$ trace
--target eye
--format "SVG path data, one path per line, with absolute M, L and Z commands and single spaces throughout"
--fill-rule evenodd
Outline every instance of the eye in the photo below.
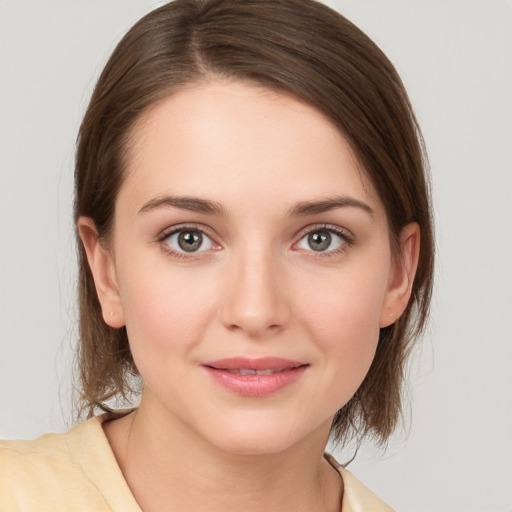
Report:
M 332 230 L 326 229 L 316 229 L 318 230 L 311 231 L 301 238 L 298 243 L 298 247 L 305 250 L 317 252 L 330 252 L 335 251 L 348 242 L 343 235 L 339 234 Z
M 205 251 L 210 249 L 214 246 L 212 240 L 205 234 L 199 230 L 187 229 L 181 229 L 183 230 L 176 231 L 164 238 L 163 242 L 167 245 L 174 251 L 180 253 L 195 253 Z

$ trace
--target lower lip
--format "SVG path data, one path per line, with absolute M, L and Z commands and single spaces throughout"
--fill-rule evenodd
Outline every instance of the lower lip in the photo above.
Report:
M 286 370 L 270 375 L 243 375 L 220 369 L 204 366 L 207 371 L 214 380 L 223 386 L 243 396 L 256 397 L 262 397 L 272 395 L 298 380 L 303 375 L 308 365 L 304 365 L 297 368 Z

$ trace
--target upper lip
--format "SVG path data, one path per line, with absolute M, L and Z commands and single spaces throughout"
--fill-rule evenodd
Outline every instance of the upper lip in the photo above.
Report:
M 233 358 L 228 358 L 201 363 L 204 365 L 216 369 L 236 370 L 239 369 L 266 370 L 273 370 L 280 369 L 295 368 L 306 365 L 308 363 L 275 357 L 253 358 L 235 357 Z

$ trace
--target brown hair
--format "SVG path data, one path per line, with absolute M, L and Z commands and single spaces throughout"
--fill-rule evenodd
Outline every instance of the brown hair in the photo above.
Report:
M 421 134 L 402 83 L 394 67 L 376 45 L 347 19 L 319 2 L 311 0 L 176 0 L 155 10 L 137 22 L 117 46 L 99 79 L 80 129 L 75 170 L 75 221 L 82 215 L 94 221 L 101 239 L 108 241 L 118 191 L 122 183 L 131 130 L 140 115 L 183 85 L 219 77 L 250 81 L 299 98 L 317 108 L 333 121 L 349 142 L 378 193 L 387 213 L 391 247 L 397 256 L 399 233 L 408 222 L 416 221 L 421 228 L 421 244 L 418 268 L 409 304 L 403 315 L 391 326 L 382 330 L 376 354 L 368 374 L 355 395 L 336 415 L 332 431 L 338 440 L 368 436 L 384 443 L 395 427 L 401 413 L 401 394 L 407 357 L 413 341 L 423 329 L 428 315 L 432 286 L 434 246 L 425 155 Z M 81 410 L 92 414 L 96 407 L 107 409 L 107 401 L 116 397 L 126 398 L 130 392 L 130 376 L 137 375 L 125 329 L 113 329 L 104 322 L 83 246 L 78 239 L 79 275 L 79 326 L 80 340 L 78 361 L 81 383 Z

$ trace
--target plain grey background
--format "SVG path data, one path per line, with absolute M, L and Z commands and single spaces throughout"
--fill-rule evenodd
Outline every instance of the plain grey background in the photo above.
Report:
M 328 2 L 368 33 L 394 62 L 408 89 L 426 139 L 432 167 L 438 248 L 437 277 L 431 324 L 411 366 L 410 403 L 407 429 L 394 437 L 385 455 L 370 447 L 363 448 L 349 468 L 384 499 L 401 511 L 499 512 L 512 510 L 512 94 L 512 2 L 505 0 L 333 0 Z M 70 370 L 75 336 L 74 286 L 75 259 L 71 217 L 73 157 L 76 133 L 94 82 L 113 46 L 134 21 L 161 2 L 149 0 L 0 0 L 0 437 L 34 437 L 48 431 L 64 431 L 72 422 Z M 337 454 L 342 461 L 351 454 Z

